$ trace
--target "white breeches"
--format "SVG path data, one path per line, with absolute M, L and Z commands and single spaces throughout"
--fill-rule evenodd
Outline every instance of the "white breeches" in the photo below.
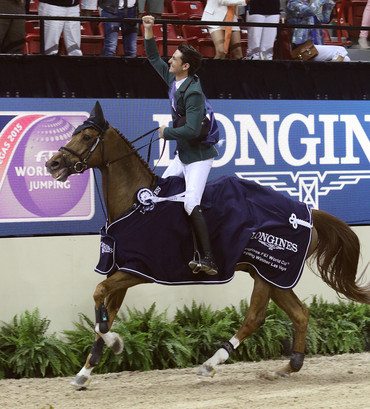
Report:
M 277 32 L 277 28 L 273 27 L 251 27 L 246 28 L 248 29 L 248 42 L 247 57 L 254 59 L 265 59 L 272 60 L 273 56 L 273 47 Z M 247 14 L 247 23 L 279 23 L 280 15 L 265 15 L 253 14 L 251 15 Z
M 177 154 L 174 159 L 161 177 L 166 178 L 170 176 L 177 176 L 185 178 L 186 192 L 185 191 L 184 208 L 188 215 L 191 214 L 195 206 L 200 205 L 205 186 L 214 160 L 213 158 L 207 160 L 199 161 L 188 164 L 182 163 Z
M 344 61 L 350 61 L 347 50 L 343 47 L 342 46 L 330 45 L 318 45 L 314 44 L 319 53 L 316 57 L 313 58 L 313 60 L 318 61 L 335 61 L 340 56 L 344 58 L 343 62 Z
M 69 21 L 45 20 L 45 53 L 49 55 L 56 54 L 58 53 L 59 46 L 59 42 L 62 32 L 65 46 L 68 55 L 75 56 L 81 56 L 82 54 L 80 49 L 81 37 L 81 23 L 78 21 Z M 71 7 L 54 6 L 40 1 L 38 10 L 38 14 L 44 16 L 76 17 L 80 15 L 79 5 Z

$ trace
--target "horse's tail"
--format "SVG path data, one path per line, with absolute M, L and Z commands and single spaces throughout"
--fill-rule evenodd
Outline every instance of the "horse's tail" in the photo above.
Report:
M 360 254 L 360 243 L 358 237 L 346 223 L 335 217 L 323 211 L 312 209 L 313 224 L 318 234 L 318 243 L 309 265 L 313 271 L 314 264 L 316 264 L 317 269 L 322 279 L 332 288 L 338 293 L 342 294 L 351 300 L 363 303 L 370 304 L 370 283 L 360 287 L 361 282 L 366 270 L 356 279 L 356 276 Z

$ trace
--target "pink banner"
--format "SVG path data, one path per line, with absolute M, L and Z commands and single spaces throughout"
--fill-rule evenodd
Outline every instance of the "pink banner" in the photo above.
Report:
M 25 116 L 20 116 L 16 117 L 12 120 L 5 126 L 0 134 L 0 188 L 2 186 L 6 172 L 18 144 L 21 140 L 29 126 L 31 124 L 36 120 L 44 116 L 45 115 L 29 115 Z

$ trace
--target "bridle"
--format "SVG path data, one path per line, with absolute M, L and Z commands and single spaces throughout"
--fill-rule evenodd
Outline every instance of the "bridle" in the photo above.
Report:
M 75 173 L 82 173 L 88 168 L 87 163 L 93 153 L 101 141 L 102 143 L 104 139 L 104 135 L 106 131 L 109 127 L 108 121 L 105 121 L 104 127 L 101 127 L 97 124 L 91 121 L 87 120 L 83 124 L 86 125 L 86 129 L 89 125 L 93 128 L 99 131 L 99 135 L 95 141 L 81 153 L 79 153 L 69 148 L 64 146 L 58 149 L 64 158 L 63 151 L 66 151 L 79 159 L 79 161 L 72 165 L 68 167 L 69 170 L 73 169 Z M 87 151 L 87 155 L 84 159 L 83 156 Z
M 72 164 L 67 168 L 70 170 L 72 170 L 76 173 L 83 173 L 88 167 L 87 163 L 93 153 L 100 143 L 102 142 L 103 159 L 104 157 L 104 135 L 109 127 L 109 123 L 106 120 L 103 127 L 101 127 L 97 124 L 91 121 L 87 120 L 84 123 L 84 128 L 91 127 L 99 131 L 99 135 L 95 141 L 81 153 L 79 153 L 69 148 L 64 146 L 59 149 L 63 156 L 63 151 L 66 151 L 80 160 L 72 165 Z M 111 164 L 121 160 L 134 153 L 136 153 L 140 150 L 148 146 L 149 146 L 148 153 L 147 161 L 149 164 L 151 152 L 151 147 L 153 143 L 160 139 L 160 138 L 153 139 L 154 132 L 160 128 L 158 127 L 151 130 L 140 136 L 131 142 L 132 144 L 140 140 L 151 133 L 153 134 L 149 142 L 137 148 L 132 149 L 131 151 L 121 156 L 106 163 L 106 165 L 108 168 Z M 124 139 L 123 135 L 119 136 Z M 83 159 L 83 157 L 87 152 L 87 154 Z M 161 155 L 162 157 L 163 151 Z

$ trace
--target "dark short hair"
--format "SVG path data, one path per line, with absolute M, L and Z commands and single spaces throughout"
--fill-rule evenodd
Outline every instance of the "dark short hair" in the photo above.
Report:
M 192 46 L 188 44 L 184 43 L 183 43 L 179 45 L 178 49 L 182 54 L 182 58 L 181 56 L 182 62 L 183 64 L 188 63 L 190 67 L 188 71 L 189 75 L 193 75 L 198 71 L 201 66 L 202 61 L 202 57 L 200 53 Z

